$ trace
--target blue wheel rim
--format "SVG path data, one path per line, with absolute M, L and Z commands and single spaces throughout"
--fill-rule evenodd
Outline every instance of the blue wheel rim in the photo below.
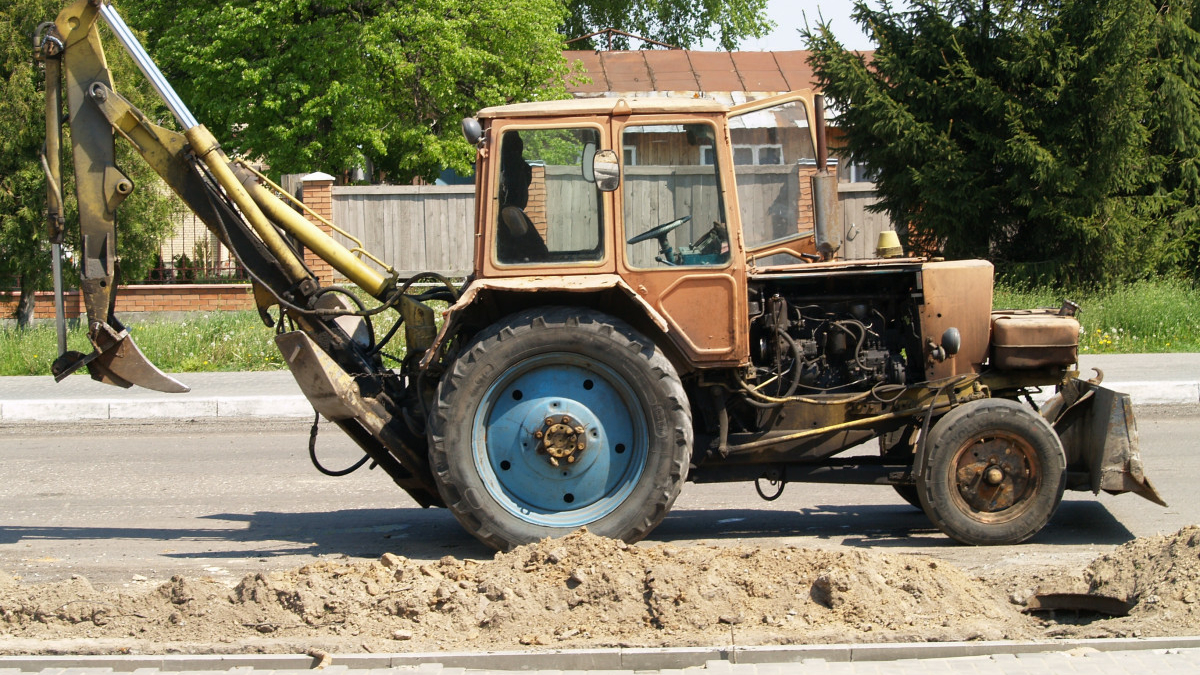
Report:
M 490 496 L 510 514 L 533 525 L 561 528 L 577 528 L 599 520 L 617 509 L 630 495 L 645 470 L 648 447 L 648 434 L 641 399 L 631 386 L 609 366 L 575 353 L 553 352 L 526 359 L 503 372 L 487 390 L 472 420 L 472 449 L 475 466 Z M 582 429 L 585 449 L 574 454 L 572 463 L 560 458 L 555 467 L 548 453 L 537 451 L 540 444 L 534 433 L 545 428 L 546 422 L 565 419 Z

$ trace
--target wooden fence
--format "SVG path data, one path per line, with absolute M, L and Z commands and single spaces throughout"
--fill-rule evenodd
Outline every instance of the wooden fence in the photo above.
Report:
M 473 267 L 474 186 L 387 186 L 333 187 L 333 216 L 336 224 L 362 241 L 364 248 L 388 262 L 405 276 L 431 270 L 450 276 L 466 276 Z M 755 243 L 776 238 L 781 222 L 794 224 L 795 212 L 779 204 L 795 204 L 802 217 L 806 209 L 799 207 L 802 180 L 797 179 L 794 172 L 774 177 L 765 173 L 751 181 L 740 177 L 739 194 L 748 242 Z M 870 213 L 864 208 L 875 201 L 872 183 L 842 184 L 839 189 L 845 230 L 844 258 L 853 259 L 872 257 L 878 233 L 891 227 L 886 215 Z M 712 223 L 712 213 L 695 215 L 691 224 L 677 232 L 675 241 L 685 243 L 704 233 Z M 647 187 L 645 198 L 636 200 L 632 220 L 657 225 L 655 206 Z M 694 191 L 677 186 L 672 198 L 697 203 L 685 195 Z M 644 252 L 652 257 L 656 246 L 646 242 Z

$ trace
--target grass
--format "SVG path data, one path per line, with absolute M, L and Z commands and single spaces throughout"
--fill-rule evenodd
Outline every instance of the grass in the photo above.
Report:
M 1189 283 L 1174 281 L 1140 282 L 1104 292 L 1065 293 L 1049 289 L 1027 289 L 999 283 L 996 288 L 994 302 L 995 308 L 1018 309 L 1059 306 L 1064 296 L 1082 305 L 1079 316 L 1083 329 L 1080 348 L 1083 353 L 1200 352 L 1200 290 Z M 273 341 L 274 330 L 264 326 L 255 311 L 200 313 L 181 321 L 152 321 L 130 325 L 131 335 L 148 358 L 166 372 L 184 372 L 259 370 L 279 370 L 285 367 Z M 0 375 L 48 375 L 50 365 L 57 355 L 55 331 L 52 324 L 42 324 L 23 330 L 0 328 Z M 68 349 L 91 352 L 82 324 L 68 332 Z M 387 312 L 376 320 L 376 334 L 382 336 L 391 325 L 392 317 Z M 395 353 L 401 349 L 403 330 L 388 351 Z
M 273 342 L 274 331 L 266 327 L 254 311 L 198 313 L 181 321 L 151 321 L 129 325 L 130 333 L 144 354 L 165 372 L 187 372 L 284 369 L 282 359 Z M 40 324 L 24 330 L 0 327 L 0 375 L 49 375 L 50 365 L 57 356 L 56 335 L 53 324 Z M 68 348 L 85 353 L 92 351 L 83 323 L 79 323 L 68 331 Z
M 1064 296 L 1082 306 L 1077 316 L 1081 323 L 1080 351 L 1089 353 L 1200 352 L 1200 290 L 1190 283 L 1167 280 L 1139 282 L 1113 289 L 1082 293 L 1065 292 L 1048 289 L 1025 289 L 998 283 L 994 297 L 995 308 L 1022 309 L 1041 307 L 1059 307 Z

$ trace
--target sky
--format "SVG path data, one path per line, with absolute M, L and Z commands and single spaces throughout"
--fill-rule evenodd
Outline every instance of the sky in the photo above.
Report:
M 767 15 L 777 24 L 773 32 L 763 38 L 743 41 L 739 49 L 746 51 L 781 51 L 805 49 L 805 45 L 797 30 L 804 26 L 806 16 L 810 25 L 816 25 L 821 17 L 830 22 L 834 33 L 847 49 L 874 49 L 873 43 L 850 18 L 853 0 L 768 0 Z M 713 49 L 716 45 L 706 44 L 699 49 Z M 896 6 L 903 4 L 897 1 Z

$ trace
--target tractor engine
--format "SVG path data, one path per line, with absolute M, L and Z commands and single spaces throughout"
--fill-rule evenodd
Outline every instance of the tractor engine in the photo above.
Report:
M 867 391 L 880 385 L 905 385 L 911 372 L 919 379 L 923 378 L 919 362 L 912 364 L 908 361 L 920 351 L 911 299 L 906 294 L 889 297 L 874 295 L 833 299 L 788 293 L 786 288 L 760 289 L 760 297 L 751 299 L 751 358 L 754 365 L 751 384 L 764 394 L 779 397 Z

